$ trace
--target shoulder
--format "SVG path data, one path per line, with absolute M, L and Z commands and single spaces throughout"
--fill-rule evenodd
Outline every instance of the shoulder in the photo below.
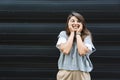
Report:
M 91 38 L 91 35 L 88 35 L 84 38 Z
M 85 41 L 87 41 L 92 40 L 92 36 L 91 35 L 87 35 L 84 40 Z
M 65 36 L 66 32 L 67 31 L 61 31 L 60 34 L 64 34 Z
M 59 33 L 59 37 L 64 36 L 62 37 L 67 37 L 66 31 L 62 31 Z

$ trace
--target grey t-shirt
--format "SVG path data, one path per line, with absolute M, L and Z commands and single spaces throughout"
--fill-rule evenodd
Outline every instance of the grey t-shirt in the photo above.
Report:
M 66 31 L 61 31 L 58 37 L 58 40 L 56 46 L 60 51 L 60 56 L 58 62 L 58 69 L 71 70 L 78 70 L 86 72 L 91 72 L 93 68 L 93 66 L 89 58 L 90 54 L 94 52 L 96 50 L 91 40 L 91 38 L 92 37 L 88 36 L 84 39 L 84 43 L 88 48 L 90 50 L 86 55 L 82 56 L 79 55 L 77 48 L 77 43 L 75 42 L 73 42 L 73 45 L 71 50 L 69 54 L 67 55 L 63 53 L 62 52 L 59 48 L 59 46 L 61 43 L 65 43 L 67 41 L 68 37 L 66 33 Z

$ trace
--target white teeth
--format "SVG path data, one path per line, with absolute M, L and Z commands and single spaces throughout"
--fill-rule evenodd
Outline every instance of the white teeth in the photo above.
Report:
M 79 27 L 79 25 L 72 24 L 74 25 L 71 26 L 75 29 L 78 29 Z

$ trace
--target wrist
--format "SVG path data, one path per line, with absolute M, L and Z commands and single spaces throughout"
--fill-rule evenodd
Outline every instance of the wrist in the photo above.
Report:
M 70 34 L 74 34 L 74 31 L 73 31 L 71 32 L 70 33 Z
M 81 37 L 81 32 L 76 32 L 76 35 L 80 35 Z
M 72 32 L 69 34 L 74 36 L 74 32 Z

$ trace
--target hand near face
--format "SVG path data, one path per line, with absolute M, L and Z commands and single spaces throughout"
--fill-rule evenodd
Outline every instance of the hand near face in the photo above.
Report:
M 83 28 L 83 27 L 82 23 L 79 23 L 75 25 L 74 24 L 70 26 L 69 27 L 70 32 L 81 32 Z M 73 25 L 74 25 L 74 26 L 73 27 Z
M 75 32 L 75 29 L 71 26 L 69 26 L 70 33 L 71 32 Z
M 83 27 L 82 23 L 77 23 L 79 24 L 79 28 L 75 31 L 80 32 L 81 32 L 83 28 Z
M 81 32 L 83 28 L 83 26 L 81 22 L 79 21 L 77 17 L 73 16 L 69 19 L 68 24 L 68 25 L 70 32 Z

